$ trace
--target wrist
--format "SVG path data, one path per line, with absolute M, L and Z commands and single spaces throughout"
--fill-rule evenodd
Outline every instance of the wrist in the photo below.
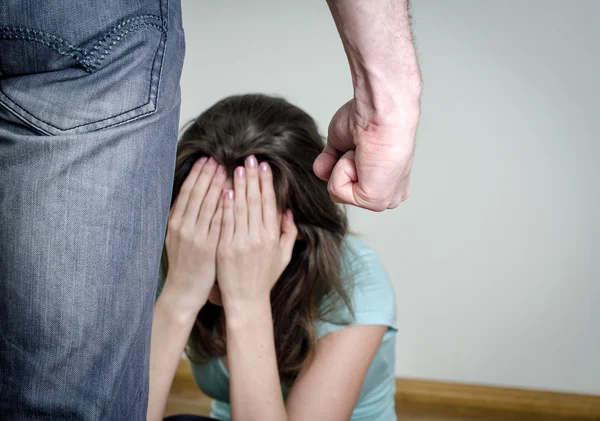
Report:
M 272 325 L 272 318 L 270 298 L 269 295 L 252 299 L 240 300 L 230 300 L 224 299 L 223 304 L 225 315 L 226 326 L 228 330 L 232 329 L 245 328 L 252 326 L 254 324 L 261 324 L 268 320 Z
M 327 0 L 343 43 L 351 71 L 355 99 L 360 105 L 364 120 L 385 118 L 389 115 L 397 114 L 399 109 L 408 114 L 418 114 L 421 89 L 421 77 L 411 30 L 411 24 L 407 0 L 394 1 L 390 0 L 374 0 L 367 2 L 356 0 Z
M 402 82 L 394 84 L 381 75 L 374 71 L 354 76 L 354 100 L 357 114 L 361 120 L 361 127 L 366 127 L 370 125 L 396 125 L 400 120 L 405 126 L 417 125 L 420 113 L 421 80 L 418 75 Z
M 208 297 L 196 292 L 185 290 L 173 282 L 169 282 L 168 278 L 158 300 L 163 300 L 170 313 L 179 320 L 186 321 L 190 319 L 195 319 L 199 311 L 206 303 Z

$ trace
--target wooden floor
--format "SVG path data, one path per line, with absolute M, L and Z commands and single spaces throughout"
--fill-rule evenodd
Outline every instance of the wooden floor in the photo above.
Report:
M 590 418 L 584 418 L 562 417 L 512 412 L 503 412 L 462 407 L 425 405 L 409 402 L 397 401 L 395 406 L 399 421 L 530 421 L 565 421 L 570 420 L 574 421 L 585 420 L 590 421 Z M 165 415 L 186 414 L 209 415 L 210 411 L 210 399 L 201 393 L 191 378 L 176 377 L 169 398 Z

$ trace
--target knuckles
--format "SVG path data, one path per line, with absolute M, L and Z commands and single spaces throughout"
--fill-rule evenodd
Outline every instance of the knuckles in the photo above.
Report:
M 172 234 L 178 231 L 180 225 L 179 221 L 172 219 L 170 220 L 169 220 L 167 225 L 168 231 L 167 229 L 168 234 Z
M 171 244 L 177 243 L 181 247 L 203 253 L 210 252 L 214 252 L 218 239 L 213 239 L 206 235 L 202 235 L 194 230 L 185 229 L 180 223 L 169 221 L 167 234 L 165 240 Z
M 327 190 L 330 195 L 333 196 L 337 196 L 338 190 L 337 186 L 330 182 L 329 182 L 327 186 Z
M 186 230 L 179 228 L 175 233 L 176 236 L 178 240 L 182 243 L 189 245 L 193 242 L 194 238 L 194 237 L 193 233 L 188 230 Z
M 384 201 L 378 201 L 374 202 L 371 202 L 364 205 L 365 208 L 375 212 L 381 212 L 387 209 L 388 209 L 388 207 Z
M 231 258 L 232 257 L 233 257 L 231 249 L 228 246 L 221 244 L 217 247 L 217 258 L 222 260 L 226 260 Z
M 220 243 L 217 248 L 217 256 L 221 259 L 236 259 L 243 256 L 272 254 L 277 248 L 278 244 L 278 240 L 275 236 L 265 235 L 261 236 L 235 239 L 228 244 Z
M 255 207 L 259 205 L 260 203 L 260 199 L 257 197 L 253 195 L 249 195 L 247 199 L 248 206 L 251 207 Z

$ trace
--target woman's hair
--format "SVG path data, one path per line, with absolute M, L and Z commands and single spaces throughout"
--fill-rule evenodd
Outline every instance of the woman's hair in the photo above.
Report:
M 259 162 L 266 161 L 272 168 L 278 208 L 282 212 L 291 208 L 299 233 L 290 263 L 272 289 L 271 299 L 277 360 L 281 381 L 290 386 L 301 369 L 313 356 L 316 340 L 315 322 L 328 320 L 328 315 L 341 304 L 351 310 L 349 298 L 341 274 L 343 240 L 347 232 L 347 218 L 342 209 L 330 200 L 326 182 L 313 175 L 312 164 L 325 146 L 314 121 L 307 113 L 283 99 L 255 94 L 228 97 L 218 102 L 185 127 L 178 146 L 172 199 L 173 203 L 194 162 L 203 156 L 211 156 L 224 167 L 230 177 L 237 166 L 243 166 L 246 157 L 254 154 Z M 191 361 L 202 364 L 212 358 L 226 355 L 223 309 L 208 302 L 199 312 L 185 351 Z M 168 269 L 166 250 L 163 250 L 162 267 L 164 280 Z

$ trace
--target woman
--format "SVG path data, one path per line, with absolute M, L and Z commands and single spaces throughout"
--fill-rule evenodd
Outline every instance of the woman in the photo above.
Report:
M 324 146 L 313 119 L 303 111 L 281 99 L 258 95 L 227 97 L 199 116 L 184 132 L 178 148 L 173 196 L 163 256 L 161 290 L 155 306 L 152 334 L 148 420 L 161 420 L 176 367 L 184 348 L 191 361 L 194 378 L 198 386 L 213 399 L 213 417 L 224 420 L 349 420 L 389 421 L 396 419 L 394 408 L 394 359 L 395 311 L 394 292 L 378 256 L 358 240 L 348 235 L 346 214 L 330 200 L 326 183 L 314 176 L 311 165 Z

